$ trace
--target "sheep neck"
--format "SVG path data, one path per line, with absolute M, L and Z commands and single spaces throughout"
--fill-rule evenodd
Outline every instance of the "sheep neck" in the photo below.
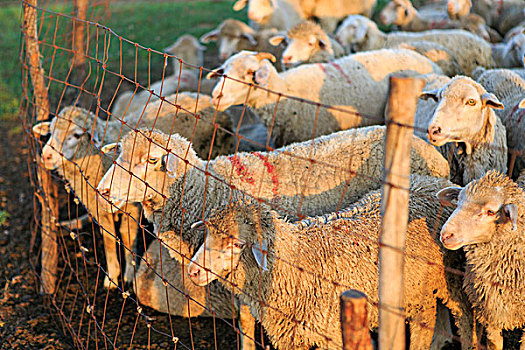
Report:
M 269 104 L 276 103 L 279 96 L 276 94 L 269 91 L 273 91 L 278 92 L 285 94 L 293 94 L 294 87 L 292 83 L 287 81 L 285 73 L 281 76 L 275 69 L 270 69 L 270 75 L 268 79 L 268 84 L 264 87 L 268 90 L 258 89 L 256 85 L 254 89 L 250 95 L 250 99 L 249 103 L 251 107 L 255 108 L 259 108 Z

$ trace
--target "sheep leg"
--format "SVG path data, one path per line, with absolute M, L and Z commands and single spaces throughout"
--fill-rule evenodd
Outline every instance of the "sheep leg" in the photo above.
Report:
M 424 307 L 423 309 L 415 318 L 410 321 L 410 330 L 411 334 L 410 341 L 410 349 L 430 349 L 431 347 L 436 321 L 436 303 L 435 305 Z
M 124 283 L 131 283 L 135 274 L 134 257 L 135 243 L 138 231 L 138 222 L 140 219 L 140 208 L 136 205 L 128 205 L 128 213 L 123 213 L 120 228 L 120 233 L 125 249 L 124 248 L 125 262 Z
M 452 340 L 452 330 L 450 322 L 449 314 L 449 310 L 445 307 L 439 302 L 438 302 L 437 306 L 436 325 L 431 349 L 441 349 L 446 343 L 450 343 Z
M 240 310 L 239 321 L 240 335 L 241 345 L 241 349 L 246 350 L 255 350 L 255 320 L 251 313 L 249 306 L 245 305 L 241 305 Z
M 78 230 L 82 229 L 84 225 L 88 224 L 91 220 L 89 216 L 89 214 L 85 214 L 80 217 L 70 220 L 63 221 L 59 222 L 59 226 L 66 228 L 70 230 Z
M 502 350 L 503 348 L 503 339 L 501 331 L 501 329 L 494 328 L 493 326 L 488 326 L 486 327 L 487 337 L 487 345 L 488 349 Z
M 115 227 L 115 223 L 113 218 L 113 214 L 100 214 L 97 221 L 100 227 L 104 243 L 104 248 L 107 266 L 107 274 L 104 279 L 104 287 L 111 289 L 115 289 L 118 282 L 118 277 L 120 273 L 120 266 L 117 255 L 115 240 L 116 234 Z

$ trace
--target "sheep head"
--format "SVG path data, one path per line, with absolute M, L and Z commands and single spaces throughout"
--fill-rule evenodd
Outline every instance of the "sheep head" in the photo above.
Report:
M 417 13 L 417 10 L 413 6 L 410 1 L 398 0 L 393 0 L 388 3 L 383 9 L 380 14 L 380 18 L 383 24 L 388 25 L 396 25 L 400 26 L 409 24 L 413 20 Z
M 447 3 L 447 11 L 449 18 L 454 19 L 458 19 L 466 16 L 470 13 L 472 5 L 472 1 L 470 0 L 448 0 Z
M 284 41 L 286 45 L 286 48 L 282 56 L 282 62 L 284 66 L 291 67 L 304 62 L 308 62 L 318 51 L 325 51 L 332 55 L 334 54 L 329 38 L 319 25 L 310 21 L 306 21 L 298 24 L 289 30 L 286 36 L 278 35 L 270 38 L 270 43 L 275 46 Z
M 500 227 L 508 228 L 508 232 L 517 231 L 519 215 L 523 215 L 523 191 L 507 177 L 495 171 L 490 171 L 481 178 L 473 181 L 463 188 L 459 187 L 447 187 L 436 194 L 443 205 L 457 205 L 454 211 L 441 229 L 440 239 L 446 249 L 456 250 L 466 245 L 486 243 L 491 241 Z M 504 238 L 499 233 L 497 239 Z
M 233 202 L 227 207 L 212 214 L 206 222 L 198 221 L 191 226 L 193 230 L 207 230 L 206 240 L 193 257 L 188 267 L 188 274 L 194 283 L 201 286 L 206 285 L 216 279 L 228 279 L 242 289 L 242 278 L 243 272 L 238 267 L 241 259 L 252 268 L 268 270 L 267 256 L 269 243 L 263 232 L 271 226 L 272 216 L 270 211 L 261 209 L 261 213 L 257 206 L 240 202 Z
M 191 35 L 187 34 L 180 37 L 171 45 L 163 50 L 164 52 L 174 56 L 183 60 L 184 62 L 192 65 L 201 66 L 203 65 L 203 52 L 206 48 L 205 46 L 201 45 L 197 39 Z
M 104 133 L 106 122 L 85 109 L 79 107 L 67 106 L 60 113 L 49 122 L 42 122 L 33 126 L 33 132 L 41 136 L 50 135 L 49 139 L 42 149 L 42 158 L 44 166 L 48 169 L 53 170 L 58 169 L 63 163 L 62 157 L 68 160 L 74 160 L 79 148 L 80 143 L 89 141 L 98 147 L 103 143 L 101 137 Z
M 127 202 L 141 202 L 146 206 L 162 205 L 164 198 L 168 196 L 168 187 L 175 179 L 183 176 L 187 169 L 186 160 L 189 166 L 201 165 L 201 162 L 192 148 L 190 142 L 177 134 L 167 135 L 155 130 L 140 129 L 136 132 L 131 132 L 125 136 L 119 146 L 120 154 L 112 166 L 108 170 L 99 183 L 97 188 L 100 194 L 99 205 L 104 211 L 115 212 Z M 116 146 L 106 146 L 105 151 L 111 154 L 115 151 Z
M 520 65 L 525 66 L 525 28 L 524 30 L 512 36 L 505 45 L 503 53 L 503 57 L 511 57 L 516 66 Z
M 221 67 L 216 69 L 208 74 L 206 78 L 209 78 L 221 75 L 212 93 L 212 103 L 218 111 L 223 111 L 231 106 L 245 103 L 250 104 L 256 101 L 256 97 L 254 91 L 258 86 L 269 87 L 270 81 L 270 75 L 273 73 L 278 74 L 275 68 L 269 61 L 275 62 L 276 60 L 274 56 L 268 53 L 259 53 L 248 51 L 242 51 L 228 59 Z
M 356 46 L 360 46 L 365 42 L 370 31 L 374 30 L 379 31 L 377 25 L 369 19 L 360 15 L 349 15 L 338 28 L 336 31 L 336 40 L 348 51 L 355 51 Z
M 243 22 L 233 19 L 226 19 L 215 29 L 201 36 L 200 41 L 204 43 L 213 42 L 218 42 L 219 50 L 219 55 L 222 60 L 226 60 L 226 59 L 239 51 L 242 41 L 247 41 L 249 46 L 255 47 L 258 43 L 255 37 L 255 31 Z
M 277 10 L 278 6 L 277 0 L 239 0 L 234 3 L 233 7 L 234 11 L 239 11 L 248 5 L 248 18 L 253 21 L 260 24 L 264 24 L 268 22 L 271 18 L 275 10 Z
M 504 109 L 503 105 L 494 94 L 488 92 L 479 84 L 467 77 L 457 76 L 440 89 L 422 92 L 421 99 L 434 99 L 438 104 L 429 124 L 428 129 L 428 139 L 434 146 L 441 146 L 449 142 L 464 143 L 467 155 L 471 153 L 472 147 L 484 143 L 491 143 L 494 139 L 497 117 L 492 109 Z

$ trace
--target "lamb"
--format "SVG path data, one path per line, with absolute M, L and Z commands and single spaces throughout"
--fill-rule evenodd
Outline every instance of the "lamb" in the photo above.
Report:
M 438 103 L 428 126 L 428 140 L 434 145 L 440 147 L 440 151 L 449 158 L 449 164 L 451 168 L 451 181 L 458 184 L 462 185 L 481 177 L 487 170 L 494 169 L 504 172 L 507 170 L 507 147 L 505 127 L 493 109 L 501 109 L 505 107 L 494 94 L 490 93 L 482 86 L 470 78 L 463 76 L 457 76 L 441 88 L 422 92 L 421 99 L 432 99 Z
M 256 31 L 241 21 L 229 18 L 225 20 L 216 28 L 200 37 L 201 43 L 218 42 L 219 50 L 219 57 L 224 60 L 236 53 L 245 50 L 265 52 L 269 52 L 277 57 L 281 57 L 282 53 L 282 48 L 277 48 L 268 42 L 270 38 L 279 32 L 274 28 Z
M 274 27 L 280 30 L 288 30 L 301 21 L 307 19 L 318 18 L 323 29 L 330 33 L 334 31 L 339 21 L 345 16 L 349 14 L 361 14 L 370 17 L 377 0 L 360 0 L 354 1 L 336 0 L 317 0 L 313 1 L 305 0 L 274 0 L 270 1 L 258 0 L 237 0 L 233 7 L 234 11 L 239 11 L 248 4 L 248 18 L 263 26 L 270 27 Z
M 494 45 L 492 48 L 492 55 L 497 67 L 504 68 L 520 67 L 520 68 L 524 67 L 525 63 L 525 29 L 513 36 L 506 42 Z
M 455 210 L 441 229 L 440 238 L 445 248 L 455 250 L 463 247 L 466 257 L 466 270 L 463 286 L 474 308 L 477 319 L 486 329 L 489 348 L 501 350 L 503 346 L 502 330 L 525 327 L 525 281 L 521 276 L 525 262 L 525 191 L 510 179 L 497 171 L 490 171 L 481 178 L 471 182 L 464 187 L 450 187 L 439 191 L 438 197 L 444 205 L 456 206 Z
M 490 44 L 477 36 L 463 30 L 456 29 L 446 30 L 433 30 L 416 33 L 402 32 L 397 32 L 386 34 L 380 31 L 375 23 L 365 17 L 356 15 L 352 15 L 347 17 L 338 29 L 336 33 L 337 40 L 347 49 L 352 49 L 356 51 L 361 51 L 374 50 L 405 42 L 422 41 L 426 41 L 435 42 L 445 47 L 453 53 L 465 75 L 470 75 L 475 68 L 480 66 L 490 68 L 494 66 Z
M 525 150 L 525 140 L 523 136 L 525 133 L 525 110 L 520 108 L 520 104 L 525 95 L 525 79 L 507 69 L 486 70 L 477 80 L 487 91 L 494 94 L 507 108 L 497 111 L 497 114 L 505 126 L 507 137 L 507 146 L 510 152 L 515 151 L 520 152 L 515 161 L 512 174 L 514 178 L 517 177 L 520 171 L 525 168 L 525 158 L 523 154 Z
M 311 218 L 306 224 L 290 222 L 265 206 L 238 200 L 214 212 L 205 223 L 199 222 L 191 226 L 195 230 L 207 228 L 206 241 L 194 255 L 188 267 L 188 275 L 198 285 L 202 286 L 217 280 L 235 293 L 261 323 L 274 346 L 280 349 L 308 349 L 315 346 L 326 349 L 342 349 L 341 327 L 339 323 L 339 295 L 345 290 L 351 288 L 361 290 L 369 297 L 369 324 L 373 328 L 378 326 L 378 246 L 381 218 L 381 192 L 375 190 L 353 205 L 346 212 L 333 214 L 332 218 Z M 445 257 L 434 237 L 433 231 L 439 228 L 441 219 L 439 202 L 431 197 L 451 182 L 424 176 L 413 176 L 410 188 L 410 217 L 406 241 L 404 298 L 406 315 L 410 321 L 411 335 L 410 349 L 430 349 L 436 316 L 436 302 L 439 297 L 454 314 L 463 343 L 470 343 L 472 315 L 458 278 L 448 279 L 443 264 Z
M 388 79 L 391 74 L 403 72 L 409 75 L 425 74 L 433 72 L 441 73 L 441 69 L 424 57 L 414 52 L 406 50 L 379 50 L 372 52 L 365 52 L 344 57 L 329 63 L 308 64 L 299 66 L 279 74 L 270 62 L 276 58 L 269 54 L 244 51 L 232 56 L 220 67 L 209 73 L 208 77 L 221 76 L 212 94 L 212 104 L 219 110 L 224 110 L 233 105 L 245 104 L 253 108 L 270 131 L 272 139 L 277 147 L 296 142 L 307 140 L 317 136 L 358 126 L 364 126 L 384 123 L 383 114 L 388 95 Z M 331 107 L 318 107 L 318 103 Z M 306 103 L 302 100 L 308 100 L 314 103 Z
M 203 66 L 203 53 L 204 47 L 200 45 L 196 38 L 190 35 L 183 35 L 172 45 L 164 49 L 165 52 L 176 57 L 173 64 L 174 72 L 171 76 L 165 76 L 163 80 L 152 83 L 148 89 L 141 90 L 137 87 L 132 91 L 121 92 L 110 110 L 112 115 L 120 119 L 126 119 L 127 116 L 134 113 L 141 113 L 148 102 L 152 102 L 156 100 L 161 96 L 165 97 L 178 91 L 197 91 L 200 86 L 200 91 L 204 93 L 209 93 L 214 85 L 209 83 L 201 84 L 200 71 L 194 68 Z
M 333 61 L 335 58 L 339 58 L 345 55 L 344 49 L 333 39 L 326 34 L 318 24 L 310 21 L 304 21 L 291 28 L 285 35 L 280 34 L 271 37 L 269 41 L 272 45 L 277 46 L 283 43 L 287 46 L 282 55 L 282 66 L 288 68 L 292 67 L 299 64 L 308 63 L 316 63 Z
M 51 122 L 42 122 L 33 126 L 33 133 L 44 136 L 51 133 L 50 139 L 43 148 L 42 153 L 43 165 L 50 170 L 56 170 L 67 181 L 68 185 L 83 204 L 92 218 L 99 224 L 104 241 L 104 246 L 107 265 L 107 273 L 104 279 L 104 286 L 109 289 L 116 288 L 120 269 L 115 242 L 118 238 L 115 224 L 118 220 L 119 214 L 106 213 L 100 210 L 97 204 L 97 194 L 95 187 L 109 168 L 111 164 L 112 159 L 102 153 L 98 147 L 101 145 L 101 136 L 104 132 L 105 124 L 90 112 L 81 108 L 72 106 L 64 108 Z M 120 227 L 120 237 L 125 247 L 125 257 L 126 265 L 124 277 L 124 283 L 132 282 L 134 272 L 132 247 L 138 230 L 137 221 L 140 217 L 140 209 L 135 205 L 128 205 L 121 208 L 124 213 Z
M 404 31 L 413 31 L 417 32 L 434 29 L 464 29 L 477 35 L 488 41 L 496 42 L 501 41 L 502 37 L 495 31 L 486 25 L 484 20 L 481 16 L 469 13 L 465 16 L 453 19 L 448 17 L 443 9 L 431 11 L 417 10 L 409 0 L 391 0 L 381 12 L 380 18 L 383 24 L 388 25 L 397 25 Z

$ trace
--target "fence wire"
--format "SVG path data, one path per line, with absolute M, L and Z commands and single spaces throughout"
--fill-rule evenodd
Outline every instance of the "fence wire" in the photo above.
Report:
M 197 287 L 186 274 L 193 256 L 205 242 L 205 232 L 192 228 L 192 224 L 203 220 L 209 235 L 211 230 L 232 243 L 222 254 L 232 254 L 246 242 L 216 222 L 218 211 L 241 201 L 247 207 L 255 205 L 260 216 L 270 207 L 283 222 L 300 231 L 337 225 L 339 230 L 332 240 L 352 240 L 352 246 L 376 252 L 382 244 L 378 240 L 379 222 L 369 223 L 369 233 L 351 229 L 360 225 L 360 206 L 351 204 L 384 184 L 382 163 L 365 165 L 357 152 L 341 157 L 338 148 L 363 142 L 362 133 L 354 125 L 342 136 L 327 135 L 327 115 L 347 121 L 357 117 L 367 125 L 385 124 L 383 115 L 366 115 L 337 104 L 313 101 L 269 89 L 249 77 L 244 79 L 212 70 L 221 64 L 215 57 L 188 63 L 183 58 L 132 40 L 133 31 L 120 33 L 110 27 L 110 6 L 108 1 L 91 2 L 80 18 L 77 7 L 81 2 L 43 2 L 35 8 L 38 15 L 38 38 L 23 37 L 23 41 L 38 39 L 50 103 L 48 136 L 37 136 L 31 128 L 36 124 L 37 107 L 29 73 L 32 64 L 22 48 L 23 88 L 20 112 L 30 149 L 29 165 L 35 194 L 31 249 L 36 276 L 41 274 L 41 212 L 59 213 L 56 219 L 58 255 L 55 293 L 49 295 L 49 303 L 60 321 L 64 333 L 70 335 L 75 348 L 152 348 L 217 349 L 265 348 L 272 343 L 264 336 L 264 326 L 257 323 L 256 332 L 241 327 L 243 316 L 241 304 L 249 299 L 273 315 L 320 340 L 318 347 L 333 348 L 342 341 L 329 332 L 333 319 L 319 328 L 269 302 L 264 279 L 253 276 L 255 288 L 244 288 L 230 275 L 219 274 L 193 260 L 214 281 L 205 287 Z M 325 272 L 327 266 L 310 267 L 297 253 L 283 256 L 268 248 L 258 248 L 273 266 L 295 271 L 293 281 L 316 280 L 321 286 L 318 297 L 336 301 L 342 291 L 357 286 Z M 308 132 L 299 143 L 288 147 L 278 133 L 297 131 L 279 128 L 292 103 L 299 105 L 305 125 L 296 125 Z M 462 268 L 408 250 L 405 258 L 440 271 L 451 281 L 464 276 Z M 50 171 L 52 180 L 59 184 L 53 208 L 40 207 L 38 199 L 50 194 L 38 180 L 38 171 Z M 406 315 L 414 333 L 422 329 L 459 342 L 459 336 L 427 324 L 427 319 L 417 314 Z M 254 119 L 251 96 L 263 92 L 274 100 L 263 121 Z M 243 86 L 239 104 L 224 112 L 213 108 L 213 103 L 227 97 L 231 86 Z M 438 244 L 440 227 L 449 211 L 443 207 L 428 220 L 428 233 Z M 213 29 L 229 13 L 218 13 L 203 30 Z M 220 75 L 212 98 L 207 74 Z M 300 303 L 307 292 L 296 288 L 290 302 Z M 266 129 L 263 138 L 245 131 L 253 127 Z M 373 315 L 378 313 L 377 296 L 369 296 Z M 511 150 L 510 174 L 520 150 Z M 319 67 L 341 71 L 336 62 Z M 380 157 L 382 150 L 372 149 L 368 158 Z M 338 303 L 332 303 L 326 313 L 336 314 Z M 437 202 L 434 194 L 418 200 Z M 80 27 L 85 39 L 77 41 Z M 258 270 L 262 277 L 265 267 L 262 263 Z M 342 76 L 341 80 L 352 82 L 352 77 Z M 291 339 L 304 333 L 292 333 Z M 260 231 L 264 224 L 255 222 Z M 401 125 L 425 132 L 411 125 Z

